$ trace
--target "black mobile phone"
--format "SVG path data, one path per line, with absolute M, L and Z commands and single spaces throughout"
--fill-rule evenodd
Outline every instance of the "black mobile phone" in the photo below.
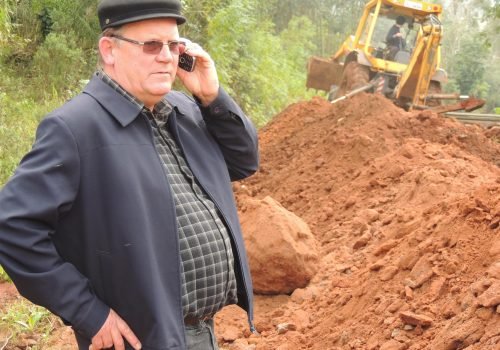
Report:
M 194 70 L 196 62 L 196 58 L 187 54 L 188 53 L 184 53 L 179 56 L 178 67 L 186 71 L 191 72 Z

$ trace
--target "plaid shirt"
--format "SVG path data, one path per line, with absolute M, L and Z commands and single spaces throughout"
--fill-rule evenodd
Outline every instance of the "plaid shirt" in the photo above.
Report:
M 152 126 L 155 146 L 161 158 L 174 199 L 177 221 L 181 259 L 182 301 L 184 317 L 201 318 L 211 316 L 226 305 L 237 302 L 237 289 L 234 268 L 234 259 L 229 234 L 217 208 L 202 188 L 190 169 L 182 153 L 166 127 L 169 115 L 175 112 L 170 104 L 164 100 L 156 104 L 153 112 L 144 107 L 143 103 L 138 100 L 124 90 L 101 70 L 95 74 L 130 101 L 142 107 L 142 113 L 148 117 Z

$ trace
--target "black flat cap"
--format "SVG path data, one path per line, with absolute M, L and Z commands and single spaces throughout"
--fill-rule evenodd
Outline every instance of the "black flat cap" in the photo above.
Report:
M 186 21 L 185 17 L 181 15 L 181 5 L 180 0 L 100 0 L 98 6 L 98 14 L 101 30 L 143 20 L 158 18 L 173 18 L 177 20 L 177 24 L 182 24 Z

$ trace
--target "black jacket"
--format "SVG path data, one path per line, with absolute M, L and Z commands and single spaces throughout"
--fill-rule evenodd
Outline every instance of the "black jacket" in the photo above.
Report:
M 400 50 L 404 49 L 406 45 L 404 38 L 400 37 L 393 36 L 401 32 L 400 28 L 398 25 L 394 24 L 390 29 L 386 37 L 386 43 L 388 47 L 391 46 L 396 47 Z
M 137 106 L 129 102 L 95 76 L 81 94 L 53 112 L 40 123 L 33 148 L 24 158 L 13 176 L 0 192 L 0 263 L 12 278 L 20 293 L 30 300 L 47 308 L 72 325 L 80 339 L 88 340 L 102 327 L 111 307 L 126 321 L 139 338 L 145 349 L 185 349 L 185 343 L 180 284 L 180 261 L 174 204 L 160 158 L 154 145 L 151 127 Z M 237 271 L 239 304 L 247 311 L 250 322 L 253 316 L 251 279 L 230 181 L 244 178 L 256 171 L 258 164 L 257 138 L 255 128 L 229 96 L 221 88 L 218 99 L 207 108 L 202 108 L 190 98 L 177 92 L 166 95 L 176 111 L 169 120 L 170 130 L 181 148 L 192 171 L 222 214 L 231 234 Z

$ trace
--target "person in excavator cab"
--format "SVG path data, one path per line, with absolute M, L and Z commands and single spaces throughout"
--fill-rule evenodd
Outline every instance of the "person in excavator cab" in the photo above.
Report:
M 386 59 L 392 61 L 394 61 L 396 55 L 398 51 L 406 49 L 406 42 L 401 31 L 402 26 L 406 23 L 406 19 L 402 16 L 398 16 L 396 19 L 396 23 L 391 27 L 386 37 L 386 42 L 388 53 Z

